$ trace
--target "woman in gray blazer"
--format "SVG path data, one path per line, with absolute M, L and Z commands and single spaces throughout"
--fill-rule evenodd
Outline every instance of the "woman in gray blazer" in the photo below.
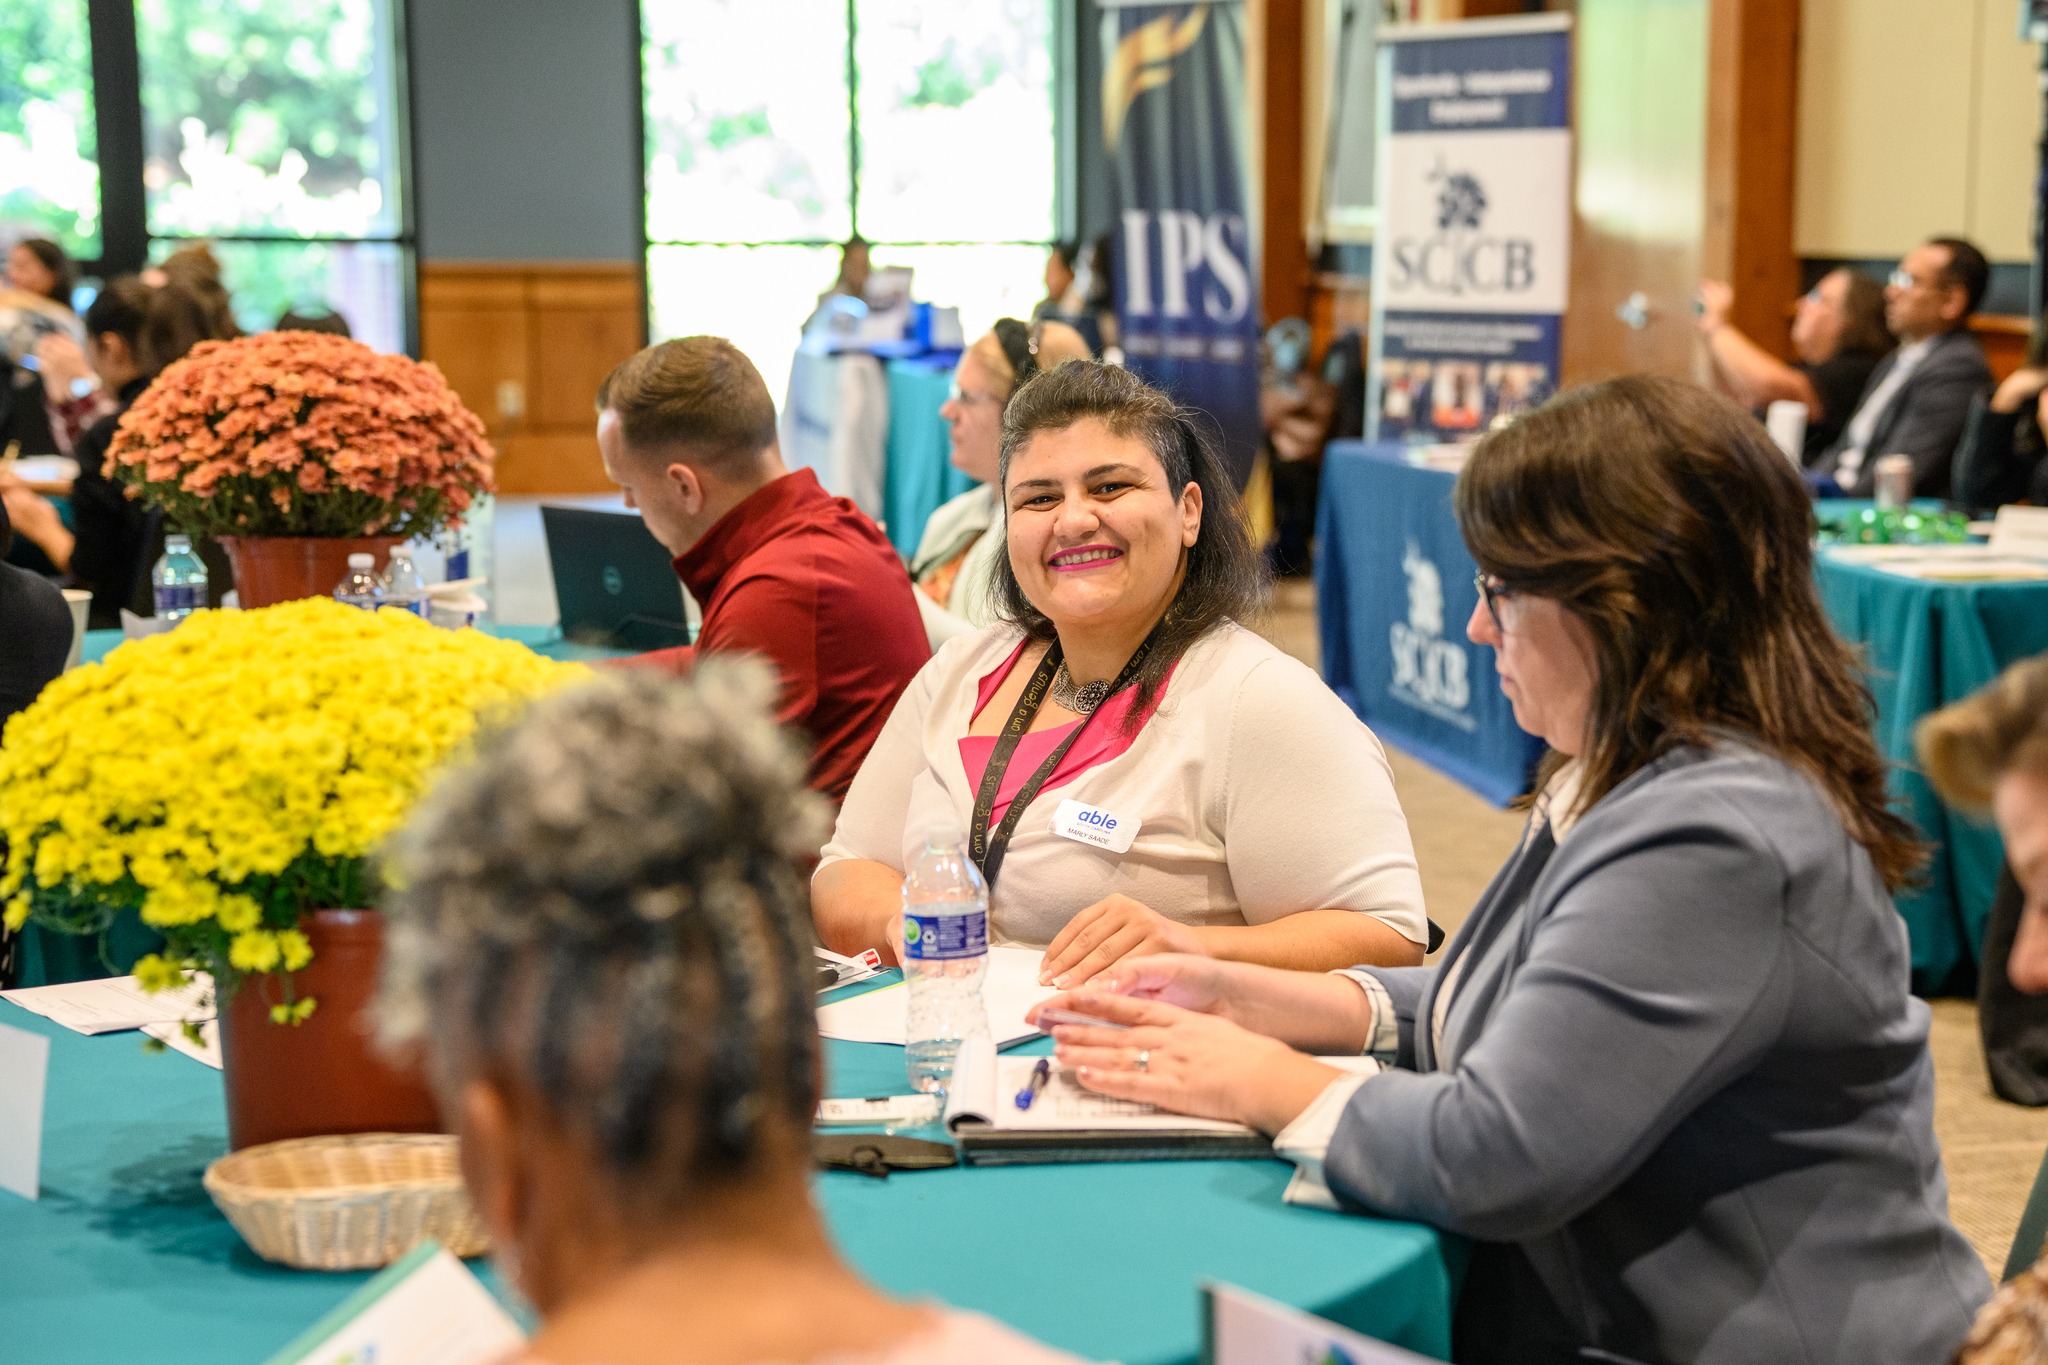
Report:
M 1827 625 L 1810 576 L 1810 511 L 1796 475 L 1739 408 L 1680 381 L 1635 376 L 1575 391 L 1478 444 L 1456 491 L 1461 530 L 1483 572 L 1468 635 L 1493 649 L 1519 724 L 1551 745 L 1526 836 L 1435 966 L 1308 974 L 1170 955 L 1125 962 L 1111 985 L 1052 1001 L 1129 1028 L 1057 1027 L 1058 1054 L 1095 1090 L 1259 1126 L 1299 1168 L 1289 1198 L 1433 1224 L 1475 1241 L 1453 1333 L 1458 1361 L 1927 1362 L 1946 1359 L 1991 1288 L 1979 1260 L 1951 1224 L 1935 1135 L 1927 1007 L 1908 993 L 1908 942 L 1890 896 L 1924 858 L 1909 826 L 1891 810 L 1852 655 Z M 1374 1074 L 1339 1073 L 1310 1054 L 1366 1053 L 1382 1064 Z

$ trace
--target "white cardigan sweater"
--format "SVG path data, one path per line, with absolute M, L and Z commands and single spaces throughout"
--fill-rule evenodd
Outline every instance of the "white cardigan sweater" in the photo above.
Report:
M 1002 941 L 1042 947 L 1078 912 L 1119 892 L 1176 921 L 1198 926 L 1261 924 L 1310 908 L 1370 913 L 1416 943 L 1426 942 L 1425 910 L 1412 844 L 1383 750 L 1374 736 L 1309 669 L 1242 627 L 1227 623 L 1189 649 L 1174 672 L 1159 707 L 1124 753 L 1038 795 L 1016 828 L 991 900 L 991 932 Z M 854 781 L 820 865 L 855 857 L 903 870 L 933 824 L 969 825 L 974 799 L 958 746 L 968 732 L 979 683 L 1018 646 L 1017 628 L 1000 624 L 947 642 L 911 682 Z M 1121 855 L 1058 835 L 1051 828 L 1054 811 L 1069 798 L 1140 823 L 1133 845 Z

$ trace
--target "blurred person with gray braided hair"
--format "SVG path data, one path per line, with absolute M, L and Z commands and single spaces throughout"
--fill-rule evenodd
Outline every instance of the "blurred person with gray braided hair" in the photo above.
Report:
M 394 843 L 389 943 L 377 1013 L 386 1049 L 422 1060 L 460 1145 L 463 1172 L 505 1275 L 542 1317 L 525 1363 L 606 1361 L 607 1365 L 833 1361 L 837 1365 L 931 1365 L 959 1361 L 1052 1365 L 1067 1358 L 980 1316 L 884 1297 L 837 1258 L 810 1194 L 809 1134 L 822 1076 L 813 1002 L 812 932 L 798 859 L 820 841 L 828 807 L 804 788 L 804 755 L 770 715 L 776 683 L 755 661 L 708 660 L 680 683 L 649 673 L 621 673 L 541 702 L 435 788 Z

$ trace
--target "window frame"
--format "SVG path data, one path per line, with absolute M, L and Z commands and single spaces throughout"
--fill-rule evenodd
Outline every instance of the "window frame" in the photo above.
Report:
M 134 0 L 86 0 L 101 197 L 101 256 L 78 262 L 81 273 L 104 280 L 146 269 L 152 243 L 212 242 L 270 244 L 313 243 L 393 245 L 400 251 L 400 302 L 406 354 L 419 356 L 417 212 L 412 176 L 416 158 L 411 10 L 407 0 L 382 0 L 389 6 L 395 157 L 394 177 L 399 203 L 397 231 L 389 237 L 285 236 L 274 234 L 151 234 L 144 174 L 145 145 L 138 34 Z
M 858 0 L 844 0 L 846 31 L 845 85 L 848 107 L 849 237 L 861 237 L 873 248 L 1033 246 L 1045 249 L 1076 237 L 1078 158 L 1075 136 L 1077 104 L 1074 56 L 1078 31 L 1076 6 L 1068 0 L 1047 0 L 1053 23 L 1049 41 L 1052 68 L 1051 94 L 1054 147 L 1052 222 L 1054 235 L 1048 239 L 940 239 L 918 240 L 868 238 L 861 230 L 859 206 L 862 169 L 859 113 Z M 677 247 L 775 247 L 837 248 L 847 239 L 816 238 L 759 240 L 653 237 L 648 215 L 647 171 L 646 0 L 637 0 L 632 59 L 638 87 L 634 118 L 641 170 L 638 181 L 641 282 L 647 332 L 654 330 L 654 298 L 650 264 L 651 249 Z

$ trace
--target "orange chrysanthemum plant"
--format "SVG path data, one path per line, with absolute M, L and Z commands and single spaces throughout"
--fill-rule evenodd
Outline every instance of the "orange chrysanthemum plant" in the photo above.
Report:
M 184 531 L 227 537 L 414 537 L 460 521 L 478 495 L 491 492 L 493 452 L 479 419 L 465 407 L 436 367 L 329 334 L 282 331 L 201 344 L 162 372 L 123 416 L 110 449 L 111 471 Z

